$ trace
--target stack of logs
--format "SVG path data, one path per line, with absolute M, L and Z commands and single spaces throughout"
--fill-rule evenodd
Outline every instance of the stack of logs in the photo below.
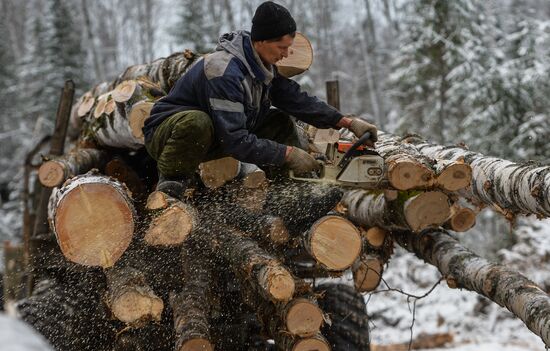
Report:
M 502 160 L 487 158 L 458 147 L 444 149 L 414 136 L 402 138 L 381 132 L 375 149 L 385 158 L 387 188 L 374 190 L 346 189 L 293 181 L 268 175 L 260 168 L 228 158 L 207 162 L 200 166 L 196 183 L 181 201 L 154 190 L 157 179 L 154 165 L 143 150 L 142 126 L 152 106 L 199 57 L 186 51 L 149 64 L 130 67 L 112 83 L 99 85 L 82 96 L 73 106 L 70 135 L 77 138 L 70 153 L 43 163 L 38 174 L 43 186 L 54 188 L 49 205 L 50 226 L 64 257 L 74 265 L 100 268 L 104 285 L 103 299 L 111 317 L 128 328 L 117 331 L 117 344 L 132 344 L 137 334 L 127 330 L 161 325 L 177 350 L 213 350 L 228 342 L 220 331 L 228 312 L 229 282 L 235 280 L 240 300 L 256 313 L 264 334 L 282 350 L 330 350 L 330 345 L 321 333 L 321 326 L 329 320 L 317 303 L 318 294 L 311 285 L 311 278 L 340 276 L 352 271 L 356 291 L 363 293 L 375 290 L 381 282 L 383 270 L 394 250 L 394 232 L 401 244 L 404 235 L 414 238 L 436 227 L 462 233 L 473 227 L 477 213 L 487 204 L 510 216 L 520 213 L 534 213 L 546 218 L 550 215 L 549 194 L 550 172 L 548 168 L 507 163 L 507 181 L 497 166 Z M 519 200 L 512 186 L 524 187 L 530 193 Z M 456 287 L 458 278 L 447 276 Z

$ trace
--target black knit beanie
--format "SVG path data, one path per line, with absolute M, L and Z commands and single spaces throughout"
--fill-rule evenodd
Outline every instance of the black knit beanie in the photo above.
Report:
M 251 37 L 252 41 L 260 41 L 278 38 L 296 31 L 296 23 L 289 12 L 286 8 L 271 1 L 267 1 L 258 6 L 252 20 Z

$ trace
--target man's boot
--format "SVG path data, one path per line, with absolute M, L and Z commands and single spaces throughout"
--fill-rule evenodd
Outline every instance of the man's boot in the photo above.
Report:
M 185 178 L 172 178 L 166 177 L 159 173 L 159 179 L 156 188 L 157 191 L 160 191 L 168 195 L 181 201 L 183 200 L 185 192 L 189 184 L 189 180 Z

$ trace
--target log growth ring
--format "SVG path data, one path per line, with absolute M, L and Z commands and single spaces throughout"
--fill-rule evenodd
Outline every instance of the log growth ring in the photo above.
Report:
M 115 189 L 100 183 L 85 183 L 76 187 L 62 198 L 57 209 L 54 221 L 60 247 L 65 256 L 73 262 L 88 266 L 110 267 L 116 262 L 128 247 L 133 236 L 134 229 L 133 210 L 128 204 L 126 199 Z

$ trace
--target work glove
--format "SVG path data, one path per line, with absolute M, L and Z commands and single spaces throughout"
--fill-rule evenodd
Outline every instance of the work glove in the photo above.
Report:
M 378 141 L 377 136 L 377 128 L 373 125 L 360 118 L 356 117 L 352 119 L 348 129 L 352 132 L 359 138 L 365 134 L 366 132 L 370 132 L 371 135 L 369 139 L 373 144 L 369 146 L 374 146 L 374 142 Z
M 286 147 L 290 150 L 287 151 L 287 155 L 284 163 L 296 174 L 303 174 L 320 169 L 321 166 L 317 160 L 308 153 L 300 148 L 294 147 Z

